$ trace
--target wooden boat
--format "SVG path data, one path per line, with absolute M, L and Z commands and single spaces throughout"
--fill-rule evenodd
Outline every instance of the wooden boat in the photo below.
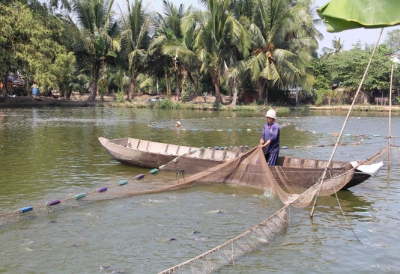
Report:
M 132 138 L 124 138 L 109 140 L 100 136 L 98 139 L 107 152 L 116 160 L 124 164 L 129 165 L 151 168 L 157 168 L 173 160 L 180 155 L 189 155 L 195 158 L 201 158 L 208 162 L 213 166 L 235 158 L 246 150 L 247 147 L 244 146 L 220 149 L 210 148 L 201 148 L 162 143 Z
M 107 152 L 116 160 L 124 164 L 129 165 L 150 168 L 158 168 L 174 160 L 179 156 L 185 156 L 185 166 L 181 167 L 177 163 L 176 170 L 185 170 L 186 173 L 194 173 L 202 171 L 208 167 L 213 167 L 217 165 L 233 159 L 246 152 L 247 147 L 213 148 L 202 148 L 183 146 L 150 141 L 132 138 L 124 138 L 109 140 L 100 136 L 98 139 Z M 302 185 L 307 184 L 312 185 L 317 182 L 323 172 L 328 161 L 324 160 L 306 159 L 287 156 L 280 156 L 275 167 L 270 167 L 275 178 L 278 182 L 282 180 L 282 172 L 289 174 L 297 174 L 292 177 L 293 184 L 301 181 Z M 333 161 L 330 167 L 328 176 L 337 176 L 355 168 L 354 174 L 349 180 L 343 189 L 355 186 L 363 182 L 370 177 L 376 175 L 384 163 L 369 164 L 374 160 L 375 156 L 382 152 L 380 151 L 369 158 L 368 164 L 359 165 L 357 161 L 350 162 L 340 161 Z M 289 179 L 286 175 L 285 180 Z M 192 158 L 193 162 L 189 163 Z M 190 166 L 190 170 L 186 167 Z

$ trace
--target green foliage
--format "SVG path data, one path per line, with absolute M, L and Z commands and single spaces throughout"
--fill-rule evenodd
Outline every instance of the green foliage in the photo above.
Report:
M 118 35 L 118 27 L 117 22 L 113 20 L 113 13 L 112 9 L 114 0 L 109 1 L 107 0 L 74 0 L 73 8 L 78 20 L 80 28 L 73 23 L 71 19 L 69 20 L 72 29 L 80 29 L 80 36 L 75 39 L 83 43 L 86 47 L 78 49 L 84 52 L 86 56 L 89 56 L 88 61 L 90 68 L 92 80 L 92 84 L 90 90 L 90 95 L 87 101 L 94 101 L 97 93 L 97 86 L 100 72 L 104 73 L 104 67 L 108 57 L 115 58 L 117 53 L 120 49 L 120 45 L 117 39 Z
M 286 86 L 300 86 L 304 89 L 310 90 L 313 82 L 313 78 L 305 68 L 312 57 L 311 55 L 318 46 L 316 39 L 318 32 L 313 24 L 311 10 L 307 1 L 299 1 L 283 0 L 281 1 L 255 1 L 256 7 L 253 11 L 252 23 L 249 28 L 251 40 L 253 44 L 252 55 L 247 62 L 254 81 L 259 81 L 261 78 L 265 80 L 269 88 L 283 89 Z
M 308 64 L 307 68 L 313 75 L 315 80 L 314 83 L 314 88 L 317 89 L 325 89 L 330 88 L 331 84 L 329 78 L 329 72 L 327 68 L 326 62 L 322 61 L 325 59 L 317 59 L 315 58 Z
M 201 62 L 200 72 L 211 75 L 213 84 L 215 85 L 215 94 L 217 103 L 221 103 L 222 99 L 220 90 L 221 78 L 225 70 L 225 61 L 239 57 L 247 57 L 249 53 L 251 45 L 249 34 L 244 27 L 233 15 L 231 8 L 232 0 L 226 0 L 214 1 L 208 0 L 207 11 L 203 13 L 196 13 L 198 21 L 199 27 L 195 45 L 198 50 L 198 55 Z
M 128 97 L 133 96 L 136 90 L 136 80 L 139 74 L 144 71 L 148 60 L 148 54 L 147 50 L 150 42 L 149 30 L 152 23 L 152 18 L 145 10 L 142 3 L 142 0 L 136 0 L 131 3 L 127 0 L 127 11 L 122 18 L 121 45 L 128 68 L 128 74 L 131 79 L 131 85 L 128 93 Z
M 160 108 L 167 109 L 171 109 L 173 108 L 173 104 L 174 104 L 171 100 L 165 99 L 158 102 L 158 107 Z
M 125 102 L 124 93 L 123 91 L 119 90 L 118 91 L 116 94 L 116 101 L 120 103 L 124 103 Z
M 217 110 L 221 109 L 222 104 L 218 102 L 214 102 L 213 105 L 213 109 Z
M 68 53 L 66 47 L 60 43 L 64 29 L 61 21 L 55 17 L 41 13 L 35 13 L 19 2 L 13 2 L 12 5 L 8 5 L 0 4 L 0 48 L 5 49 L 1 51 L 0 58 L 0 75 L 5 75 L 11 66 L 19 70 L 26 76 L 25 79 L 31 79 L 40 85 L 43 91 L 49 90 L 53 88 L 57 89 L 66 88 L 72 79 L 73 68 L 75 63 L 75 57 L 73 53 Z
M 315 105 L 318 106 L 322 105 L 323 102 L 325 98 L 327 91 L 326 89 L 319 89 L 315 91 L 315 97 L 316 97 L 315 101 Z
M 185 102 L 187 97 L 188 97 L 188 93 L 186 91 L 182 93 L 181 96 L 181 101 L 184 102 Z
M 365 0 L 354 0 L 350 1 L 344 0 L 340 1 L 330 1 L 317 9 L 318 14 L 324 21 L 329 32 L 339 32 L 345 30 L 367 27 L 372 28 L 383 28 L 398 25 L 400 22 L 398 15 L 398 1 L 387 1 Z
M 304 92 L 310 92 L 312 82 L 317 104 L 341 104 L 357 89 L 371 55 L 372 47 L 362 48 L 361 43 L 348 51 L 342 51 L 343 40 L 335 39 L 336 54 L 327 55 L 324 59 L 311 59 L 311 53 L 316 51 L 315 39 L 317 35 L 308 10 L 309 1 L 239 1 L 233 0 L 201 1 L 214 4 L 201 11 L 174 7 L 171 1 L 163 1 L 166 13 L 157 15 L 159 22 L 145 12 L 141 0 L 136 0 L 128 6 L 128 12 L 116 20 L 112 18 L 112 1 L 98 0 L 73 0 L 75 16 L 79 24 L 58 15 L 37 1 L 28 1 L 28 6 L 12 1 L 0 1 L 0 74 L 3 78 L 11 66 L 19 71 L 28 79 L 39 84 L 42 92 L 57 88 L 62 96 L 67 96 L 73 90 L 81 92 L 98 91 L 102 94 L 112 88 L 121 90 L 116 94 L 116 102 L 125 103 L 124 94 L 131 87 L 147 83 L 146 89 L 156 90 L 156 82 L 160 91 L 164 92 L 175 86 L 174 78 L 178 79 L 184 91 L 181 95 L 183 100 L 195 92 L 199 94 L 205 93 L 222 94 L 230 91 L 238 93 L 239 99 L 251 96 L 258 99 L 253 107 L 265 104 L 266 99 L 280 103 L 287 103 L 287 94 L 284 90 L 289 86 L 302 86 Z M 385 45 L 379 46 L 362 89 L 367 92 L 373 90 L 387 92 L 389 88 L 391 64 L 386 54 L 400 50 L 400 30 L 395 30 L 388 33 Z M 143 104 L 143 107 L 179 109 L 187 106 L 167 100 L 162 100 L 155 104 Z M 397 90 L 400 85 L 400 68 L 395 68 L 394 86 Z M 268 98 L 260 99 L 259 91 L 269 91 Z M 217 103 L 212 106 L 220 110 L 226 107 Z M 335 83 L 340 89 L 330 91 Z M 142 81 L 139 75 L 153 82 Z M 191 103 L 187 108 L 196 108 Z M 57 1 L 50 4 L 57 6 Z M 103 83 L 98 78 L 105 78 Z M 220 89 L 216 90 L 216 82 Z
M 361 80 L 370 58 L 371 54 L 371 50 L 362 50 L 357 48 L 348 51 L 344 51 L 340 54 L 335 55 L 323 61 L 327 68 L 329 77 L 331 81 L 331 84 L 337 84 L 350 90 L 353 89 L 357 89 Z M 363 87 L 364 90 L 380 89 L 388 89 L 390 81 L 389 76 L 391 68 L 391 64 L 388 57 L 384 55 L 390 52 L 388 50 L 383 44 L 378 49 L 372 63 Z
M 282 116 L 283 114 L 287 115 L 290 111 L 290 108 L 286 107 L 278 107 L 276 110 L 278 116 Z
M 400 53 L 400 29 L 394 29 L 396 30 L 389 31 L 387 34 L 385 41 L 385 43 L 390 50 L 394 53 Z
M 258 99 L 256 102 L 257 105 L 262 105 L 266 102 L 262 99 Z
M 167 109 L 177 109 L 175 110 L 182 109 L 183 107 L 183 105 L 181 103 L 177 102 L 174 103 L 173 101 L 166 99 L 165 99 L 157 102 L 157 106 L 158 108 Z
M 372 53 L 372 49 L 368 46 L 364 51 L 358 46 L 350 50 L 343 51 L 339 54 L 331 55 L 327 58 L 316 59 L 309 64 L 309 68 L 313 73 L 315 77 L 315 105 L 328 104 L 336 104 L 349 103 L 354 95 L 359 86 Z M 391 50 L 384 45 L 380 45 L 377 49 L 368 73 L 362 87 L 362 91 L 366 91 L 366 100 L 370 99 L 368 96 L 369 91 L 379 91 L 388 92 L 390 84 L 390 75 L 392 63 L 387 55 Z M 399 87 L 399 78 L 394 77 L 394 87 Z M 334 92 L 329 90 L 334 86 L 338 87 Z M 400 69 L 396 68 L 394 74 L 400 73 Z
M 320 106 L 318 105 L 326 104 L 330 105 L 333 103 L 337 104 L 337 103 L 341 104 L 342 103 L 343 93 L 335 90 L 329 89 L 320 89 L 315 91 L 316 98 L 315 103 L 315 105 Z

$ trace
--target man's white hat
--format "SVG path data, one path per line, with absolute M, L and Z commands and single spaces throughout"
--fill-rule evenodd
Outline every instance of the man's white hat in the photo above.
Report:
M 273 110 L 268 110 L 266 116 L 267 117 L 271 118 L 276 119 L 276 112 Z
M 176 124 L 178 124 L 180 126 L 181 125 L 180 121 L 177 121 Z

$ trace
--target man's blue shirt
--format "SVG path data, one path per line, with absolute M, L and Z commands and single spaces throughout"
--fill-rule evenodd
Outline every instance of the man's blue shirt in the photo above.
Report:
M 264 154 L 271 153 L 275 153 L 279 151 L 280 147 L 280 127 L 278 123 L 275 122 L 271 124 L 266 123 L 264 126 L 262 135 L 261 137 L 264 141 L 264 143 L 269 140 L 272 142 L 267 146 L 263 148 Z

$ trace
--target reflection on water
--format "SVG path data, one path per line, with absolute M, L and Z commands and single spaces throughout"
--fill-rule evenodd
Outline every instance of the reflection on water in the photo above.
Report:
M 238 235 L 267 218 L 282 206 L 276 198 L 253 189 L 219 185 L 193 188 L 165 193 L 105 201 L 42 216 L 0 228 L 1 256 L 0 272 L 8 273 L 47 272 L 51 269 L 66 273 L 95 272 L 155 273 L 198 255 Z M 5 213 L 28 205 L 33 206 L 113 184 L 141 173 L 148 173 L 147 169 L 126 167 L 113 160 L 100 146 L 97 137 L 116 138 L 128 136 L 162 142 L 198 146 L 258 145 L 265 113 L 240 113 L 156 110 L 79 108 L 75 109 L 44 108 L 40 109 L 0 109 L 0 212 Z M 392 167 L 389 182 L 386 166 L 374 177 L 348 191 L 338 192 L 338 199 L 347 219 L 362 244 L 357 241 L 345 221 L 335 197 L 320 197 L 313 220 L 309 218 L 311 207 L 301 209 L 291 208 L 289 225 L 282 235 L 278 235 L 270 245 L 261 248 L 223 268 L 222 273 L 263 273 L 282 270 L 286 273 L 311 272 L 397 272 L 400 266 L 397 254 L 400 191 L 397 183 L 400 178 L 399 152 L 392 155 Z M 333 147 L 294 148 L 336 142 L 335 136 L 326 133 L 339 132 L 344 120 L 343 113 L 291 113 L 278 118 L 279 123 L 292 125 L 282 129 L 282 145 L 289 148 L 281 150 L 281 154 L 307 158 L 328 159 Z M 381 114 L 374 116 L 369 113 L 358 113 L 350 122 L 344 133 L 364 136 L 343 136 L 344 143 L 364 138 L 362 145 L 339 147 L 334 160 L 364 160 L 387 144 L 387 119 Z M 153 121 L 165 125 L 178 119 L 187 130 L 178 132 L 149 126 Z M 393 126 L 392 135 L 400 136 L 400 127 Z M 392 124 L 399 125 L 399 117 L 394 117 Z

